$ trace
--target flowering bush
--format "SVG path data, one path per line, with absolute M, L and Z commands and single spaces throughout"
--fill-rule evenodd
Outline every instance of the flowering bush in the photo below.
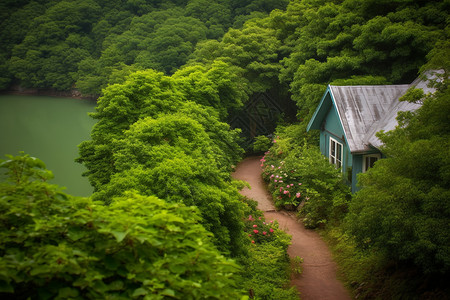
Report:
M 269 190 L 271 191 L 277 207 L 297 207 L 303 199 L 302 183 L 299 178 L 295 173 L 295 169 L 291 169 L 286 165 L 284 160 L 278 162 L 275 155 L 274 157 L 269 150 L 261 160 L 261 165 L 263 168 L 263 176 L 266 181 L 269 182 Z
M 291 136 L 296 129 L 290 130 L 293 125 L 281 129 L 272 146 L 261 159 L 261 166 L 263 170 L 263 176 L 273 197 L 275 204 L 278 208 L 295 209 L 301 204 L 300 214 L 303 218 L 306 227 L 313 228 L 324 225 L 331 219 L 338 221 L 342 219 L 346 211 L 351 195 L 348 188 L 343 182 L 341 172 L 328 162 L 316 147 L 308 146 L 306 142 L 300 143 L 297 136 Z
M 278 230 L 278 223 L 273 221 L 266 222 L 263 217 L 260 216 L 258 217 L 250 215 L 244 220 L 245 226 L 245 231 L 253 244 L 258 243 L 270 242 L 275 240 L 276 236 L 275 231 Z
M 297 290 L 290 286 L 290 260 L 286 250 L 290 244 L 291 236 L 280 229 L 277 222 L 266 221 L 261 211 L 257 209 L 257 202 L 246 197 L 243 201 L 247 204 L 245 213 L 246 215 L 244 221 L 247 237 L 247 256 L 241 256 L 239 261 L 243 271 L 241 273 L 244 289 L 254 295 L 254 299 L 278 299 L 293 300 L 299 298 Z

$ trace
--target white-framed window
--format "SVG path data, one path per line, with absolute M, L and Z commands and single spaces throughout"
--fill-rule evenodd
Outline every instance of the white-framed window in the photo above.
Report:
M 364 155 L 363 158 L 363 170 L 361 171 L 366 172 L 369 168 L 373 167 L 374 163 L 379 159 L 381 158 L 381 155 L 379 154 L 370 154 L 368 155 Z
M 336 140 L 330 137 L 329 157 L 330 163 L 336 165 L 337 169 L 342 167 L 343 145 Z

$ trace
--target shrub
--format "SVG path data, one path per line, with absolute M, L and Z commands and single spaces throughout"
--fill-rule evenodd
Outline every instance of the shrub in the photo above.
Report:
M 243 268 L 242 276 L 243 288 L 257 299 L 280 299 L 291 300 L 298 299 L 298 293 L 296 289 L 290 286 L 290 276 L 291 272 L 289 255 L 286 252 L 291 240 L 290 236 L 280 229 L 277 222 L 266 221 L 262 212 L 256 209 L 256 202 L 252 200 L 246 199 L 247 207 L 246 212 L 247 216 L 244 221 L 245 225 L 245 231 L 247 235 L 247 255 L 241 257 L 240 262 Z
M 265 152 L 271 147 L 272 143 L 272 142 L 268 137 L 264 136 L 256 136 L 253 145 L 253 151 L 256 152 Z
M 180 204 L 170 204 L 153 196 L 142 196 L 129 191 L 121 197 L 115 197 L 109 206 L 84 198 L 73 197 L 64 193 L 56 186 L 45 182 L 53 176 L 41 161 L 27 155 L 17 157 L 9 156 L 9 160 L 0 162 L 0 166 L 7 169 L 8 181 L 0 183 L 0 296 L 10 299 L 68 299 L 163 299 L 167 298 L 198 299 L 240 298 L 240 293 L 232 275 L 239 270 L 236 264 L 222 256 L 210 241 L 211 235 L 199 223 L 200 217 L 197 209 Z
M 337 221 L 341 220 L 345 214 L 351 195 L 348 187 L 344 185 L 341 172 L 332 166 L 316 147 L 311 147 L 306 144 L 294 146 L 295 144 L 291 138 L 279 134 L 272 147 L 261 160 L 263 169 L 263 177 L 269 184 L 269 189 L 272 193 L 276 206 L 280 208 L 298 207 L 300 203 L 302 203 L 300 211 L 304 219 L 305 226 L 311 228 L 326 224 L 331 219 Z

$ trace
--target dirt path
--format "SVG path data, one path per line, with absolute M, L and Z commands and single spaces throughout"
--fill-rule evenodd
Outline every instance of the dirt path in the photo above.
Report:
M 257 201 L 259 209 L 263 211 L 267 220 L 277 220 L 281 228 L 288 232 L 292 237 L 292 244 L 288 249 L 288 254 L 292 257 L 298 256 L 304 258 L 303 267 L 303 273 L 292 279 L 292 284 L 296 286 L 300 292 L 302 300 L 338 300 L 351 299 L 349 292 L 345 289 L 343 285 L 336 277 L 336 265 L 333 261 L 329 250 L 326 245 L 320 237 L 315 231 L 305 229 L 303 225 L 297 221 L 294 212 L 276 211 L 272 203 L 271 196 L 267 191 L 265 184 L 261 176 L 260 157 L 250 157 L 243 160 L 237 167 L 236 172 L 232 173 L 234 178 L 246 181 L 251 185 L 251 189 L 245 188 L 240 192 L 244 195 Z

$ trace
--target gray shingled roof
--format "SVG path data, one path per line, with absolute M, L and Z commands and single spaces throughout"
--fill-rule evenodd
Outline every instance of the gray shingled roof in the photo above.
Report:
M 428 80 L 423 80 L 420 77 L 410 84 L 400 85 L 348 86 L 329 86 L 327 93 L 330 92 L 343 126 L 349 148 L 352 153 L 369 151 L 372 147 L 379 148 L 382 143 L 374 134 L 382 130 L 386 131 L 393 130 L 397 124 L 396 117 L 399 111 L 413 111 L 420 107 L 420 104 L 397 101 L 411 87 L 422 88 L 425 93 L 434 92 L 432 88 L 427 87 Z M 317 128 L 317 120 L 311 120 L 308 128 Z M 326 107 L 320 103 L 318 110 Z M 317 116 L 317 110 L 313 119 Z
M 404 102 L 399 102 L 398 98 L 402 96 L 407 90 L 409 85 L 354 86 L 330 86 L 329 87 L 337 109 L 346 137 L 347 142 L 351 152 L 362 152 L 370 150 L 370 143 L 375 142 L 374 147 L 379 146 L 379 142 L 374 140 L 374 134 L 379 131 L 395 122 L 395 117 L 400 107 L 400 103 L 404 104 Z

